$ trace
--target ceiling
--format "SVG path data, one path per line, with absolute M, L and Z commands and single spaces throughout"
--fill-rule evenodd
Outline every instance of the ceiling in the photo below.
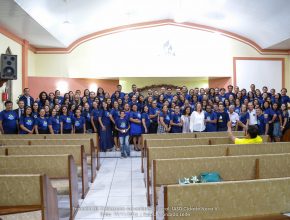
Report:
M 136 23 L 172 19 L 178 22 L 191 22 L 196 24 L 205 25 L 235 33 L 249 39 L 257 44 L 263 49 L 277 49 L 290 50 L 290 0 L 121 0 L 28 0 L 0 0 L 0 25 L 15 34 L 29 41 L 33 46 L 41 48 L 49 47 L 58 48 L 66 48 L 78 39 L 89 34 L 106 29 Z

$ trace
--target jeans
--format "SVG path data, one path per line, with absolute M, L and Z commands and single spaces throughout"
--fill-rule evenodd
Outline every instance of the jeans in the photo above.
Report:
M 130 156 L 130 152 L 129 139 L 129 135 L 125 136 L 123 136 L 119 137 L 120 147 L 121 145 L 121 155 L 123 156 L 128 155 L 126 156 Z

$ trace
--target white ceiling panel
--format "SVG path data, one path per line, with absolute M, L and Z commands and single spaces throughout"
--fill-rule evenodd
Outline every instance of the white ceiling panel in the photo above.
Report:
M 290 37 L 290 0 L 121 0 L 29 0 L 0 0 L 0 25 L 6 28 L 17 35 L 26 39 L 33 45 L 37 47 L 56 47 L 63 48 L 68 46 L 76 40 L 84 36 L 94 32 L 122 25 L 151 21 L 167 19 L 174 19 L 177 21 L 185 21 L 210 26 L 232 32 L 248 38 L 256 43 L 264 49 L 290 49 L 289 43 Z

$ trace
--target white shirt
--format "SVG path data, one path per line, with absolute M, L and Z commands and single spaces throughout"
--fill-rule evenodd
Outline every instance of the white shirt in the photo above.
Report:
M 232 127 L 236 126 L 237 121 L 239 121 L 239 115 L 235 112 L 231 113 L 227 113 L 229 114 L 230 121 L 231 119 Z
M 249 116 L 249 125 L 257 125 L 258 121 L 257 123 L 257 116 L 256 111 L 254 108 L 252 111 L 248 110 Z
M 196 112 L 198 111 L 193 111 L 190 117 L 190 131 L 192 132 L 196 131 L 200 132 L 205 130 L 205 124 L 204 119 L 205 121 L 205 116 L 203 111 L 200 113 Z
M 181 117 L 182 123 L 183 121 L 182 133 L 190 133 L 190 116 L 188 116 L 182 115 Z

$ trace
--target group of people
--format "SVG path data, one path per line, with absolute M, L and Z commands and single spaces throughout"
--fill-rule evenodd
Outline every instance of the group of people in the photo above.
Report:
M 29 88 L 25 88 L 18 101 L 18 108 L 13 110 L 13 105 L 11 101 L 5 101 L 5 108 L 0 115 L 0 130 L 2 134 L 59 134 L 82 133 L 99 133 L 102 151 L 112 150 L 113 146 L 118 150 L 122 149 L 122 157 L 130 156 L 129 137 L 133 141 L 135 151 L 141 150 L 140 141 L 142 133 L 175 133 L 227 131 L 229 121 L 233 130 L 246 131 L 249 126 L 256 125 L 260 135 L 267 134 L 271 136 L 274 141 L 278 141 L 289 125 L 288 105 L 290 101 L 285 87 L 279 93 L 273 89 L 269 90 L 265 85 L 261 91 L 252 84 L 249 91 L 228 85 L 227 90 L 223 88 L 197 88 L 188 90 L 186 86 L 175 88 L 169 88 L 161 87 L 159 91 L 149 89 L 146 95 L 140 93 L 136 85 L 132 85 L 132 92 L 124 93 L 121 85 L 117 85 L 116 91 L 111 95 L 100 87 L 96 92 L 85 89 L 82 94 L 81 90 L 70 91 L 62 96 L 59 90 L 47 93 L 43 90 L 35 100 L 29 93 Z

